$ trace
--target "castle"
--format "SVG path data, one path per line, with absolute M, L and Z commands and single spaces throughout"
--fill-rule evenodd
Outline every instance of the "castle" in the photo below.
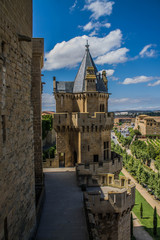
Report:
M 87 42 L 85 53 L 74 82 L 59 82 L 53 79 L 54 94 L 56 101 L 56 113 L 53 114 L 53 126 L 57 134 L 56 141 L 57 152 L 55 160 L 57 167 L 67 167 L 76 166 L 77 178 L 79 186 L 85 191 L 84 196 L 84 203 L 89 233 L 91 238 L 96 240 L 101 239 L 126 240 L 130 239 L 130 211 L 134 205 L 135 197 L 135 187 L 130 180 L 122 176 L 119 179 L 119 174 L 122 168 L 122 157 L 111 150 L 111 130 L 113 126 L 114 118 L 114 114 L 108 112 L 108 101 L 109 97 L 108 88 L 108 82 L 105 71 L 100 74 L 97 69 L 91 56 Z
M 32 38 L 32 0 L 22 0 L 18 1 L 13 0 L 9 1 L 0 1 L 0 239 L 5 240 L 12 239 L 17 240 L 21 239 L 25 240 L 30 239 L 35 235 L 36 228 L 43 195 L 42 151 L 41 141 L 41 69 L 43 65 L 44 39 L 40 38 Z

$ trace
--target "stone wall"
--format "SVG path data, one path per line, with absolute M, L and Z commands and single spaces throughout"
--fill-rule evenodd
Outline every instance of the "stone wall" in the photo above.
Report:
M 111 157 L 111 149 L 110 132 L 109 130 L 107 131 L 90 132 L 92 131 L 86 132 L 82 132 L 81 135 L 81 143 L 82 141 L 81 150 L 81 161 L 82 163 L 86 163 L 93 162 L 94 160 L 94 155 L 98 155 L 98 161 L 104 161 L 104 142 L 107 142 L 108 140 L 108 159 L 112 158 Z
M 42 188 L 43 183 L 42 162 L 42 131 L 41 110 L 41 69 L 43 66 L 43 60 L 44 44 L 44 40 L 40 38 L 35 38 L 33 39 L 32 40 L 32 50 L 33 48 L 32 57 L 32 84 L 31 99 L 33 107 L 33 121 L 34 141 L 34 154 L 35 174 L 35 182 L 36 188 Z
M 35 196 L 35 183 L 34 160 L 34 148 L 33 125 L 33 111 L 31 99 L 31 95 L 32 81 L 31 76 L 32 54 L 32 44 L 31 40 L 32 36 L 32 0 L 9 0 L 7 1 L 0 1 L 0 214 L 0 239 L 12 239 L 17 240 L 21 239 L 26 240 L 31 236 L 35 229 L 36 223 Z

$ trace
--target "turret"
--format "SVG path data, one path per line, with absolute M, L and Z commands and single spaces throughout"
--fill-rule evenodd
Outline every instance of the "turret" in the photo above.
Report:
M 108 93 L 108 80 L 106 76 L 106 71 L 104 69 L 102 72 L 102 78 L 107 91 Z
M 53 80 L 53 90 L 55 94 L 56 91 L 56 77 L 54 75 Z

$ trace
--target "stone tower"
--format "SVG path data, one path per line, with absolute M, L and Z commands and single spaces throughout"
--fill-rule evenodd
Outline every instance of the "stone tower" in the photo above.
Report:
M 56 112 L 53 119 L 53 126 L 57 134 L 57 157 L 56 155 L 57 166 L 64 166 L 66 167 L 73 166 L 77 163 L 82 163 L 86 164 L 93 162 L 101 164 L 105 162 L 109 168 L 109 165 L 113 166 L 114 157 L 111 151 L 111 130 L 113 126 L 114 113 L 108 113 L 108 101 L 109 95 L 108 91 L 106 74 L 103 70 L 102 76 L 98 71 L 91 56 L 88 43 L 87 42 L 85 53 L 74 82 L 59 82 L 54 79 L 53 81 L 54 89 L 54 94 L 56 101 Z M 120 158 L 117 167 L 117 171 L 120 171 L 121 167 Z
M 84 196 L 84 204 L 90 238 L 94 240 L 130 240 L 130 211 L 134 205 L 135 197 L 135 187 L 130 180 L 122 176 L 119 179 L 119 174 L 122 168 L 122 157 L 111 150 L 111 130 L 113 126 L 114 114 L 108 112 L 108 100 L 109 96 L 108 89 L 108 82 L 105 71 L 100 74 L 95 65 L 89 51 L 89 46 L 87 42 L 84 56 L 74 82 L 56 82 L 54 77 L 54 93 L 56 101 L 56 112 L 53 117 L 53 126 L 57 134 L 57 153 L 56 157 L 57 167 L 67 167 L 76 165 L 77 178 L 79 186 L 85 191 Z

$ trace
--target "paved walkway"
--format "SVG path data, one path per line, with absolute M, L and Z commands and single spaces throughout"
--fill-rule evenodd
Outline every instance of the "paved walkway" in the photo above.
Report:
M 89 240 L 87 229 L 84 210 L 83 207 L 83 195 L 80 189 L 77 185 L 76 180 L 76 174 L 74 168 L 66 168 L 62 169 L 44 169 L 45 175 L 45 186 L 46 196 L 43 209 L 41 218 L 37 234 L 36 240 Z
M 148 193 L 145 188 L 144 188 L 138 183 L 137 182 L 123 167 L 122 172 L 126 177 L 127 177 L 131 179 L 134 184 L 135 182 L 136 188 L 146 200 L 154 209 L 155 205 L 157 209 L 157 213 L 160 217 L 160 203 L 159 201 L 154 199 L 153 196 Z
M 133 234 L 136 239 L 137 240 L 153 240 L 153 239 L 149 234 L 147 231 L 145 231 L 144 227 L 143 227 L 134 213 L 132 211 L 133 217 L 133 223 L 134 227 L 133 230 Z

